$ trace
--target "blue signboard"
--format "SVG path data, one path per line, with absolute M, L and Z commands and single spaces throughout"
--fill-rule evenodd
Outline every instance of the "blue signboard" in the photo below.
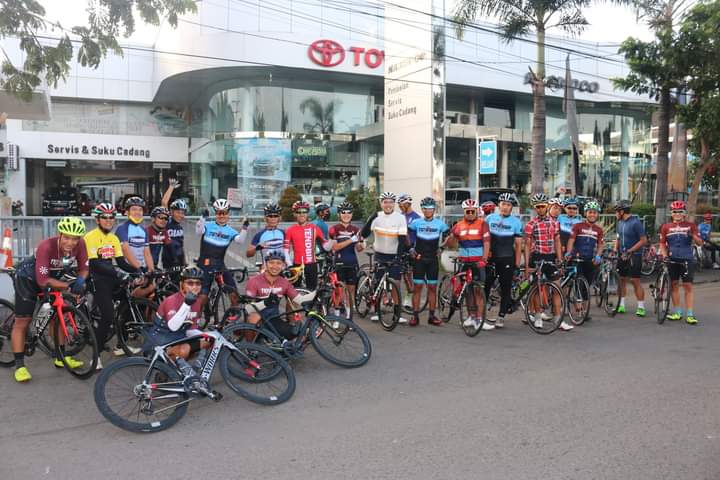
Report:
M 477 155 L 479 174 L 497 174 L 497 140 L 478 140 Z

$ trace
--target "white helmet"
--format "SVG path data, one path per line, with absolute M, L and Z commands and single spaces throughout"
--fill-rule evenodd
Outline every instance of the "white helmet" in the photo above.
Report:
M 387 199 L 389 199 L 393 201 L 393 202 L 396 201 L 396 196 L 393 192 L 385 191 L 387 192 L 383 192 L 379 197 L 379 198 L 381 201 Z
M 215 211 L 225 211 L 230 209 L 230 205 L 228 201 L 225 199 L 220 198 L 220 199 L 215 200 L 215 201 L 212 206 Z

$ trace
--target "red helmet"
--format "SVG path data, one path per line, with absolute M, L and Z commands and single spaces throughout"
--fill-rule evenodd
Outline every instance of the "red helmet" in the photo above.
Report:
M 301 200 L 293 203 L 292 208 L 293 211 L 303 210 L 310 210 L 310 205 L 306 202 Z
M 671 203 L 670 208 L 672 211 L 679 210 L 686 210 L 686 204 L 684 201 L 680 200 L 676 200 Z
M 115 207 L 112 203 L 106 202 L 98 203 L 93 211 L 94 216 L 105 215 L 111 215 L 115 216 L 117 212 Z
M 478 204 L 477 203 L 474 199 L 470 198 L 462 202 L 461 206 L 463 210 L 476 209 L 478 208 Z
M 706 220 L 712 220 L 713 216 L 711 212 L 706 212 L 703 217 L 705 221 Z
M 481 208 L 484 214 L 487 215 L 491 214 L 495 211 L 496 207 L 495 203 L 491 201 L 485 201 L 481 206 Z

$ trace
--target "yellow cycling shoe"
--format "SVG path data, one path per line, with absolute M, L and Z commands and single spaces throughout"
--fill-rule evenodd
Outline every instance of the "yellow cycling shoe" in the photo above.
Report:
M 76 369 L 82 367 L 84 364 L 84 362 L 75 359 L 70 356 L 66 356 L 65 361 L 71 369 Z M 62 360 L 56 359 L 55 358 L 54 363 L 55 367 L 60 368 L 64 368 L 65 366 Z
M 16 381 L 21 383 L 30 381 L 33 378 L 27 368 L 23 366 L 23 367 L 18 368 L 15 370 L 14 377 Z

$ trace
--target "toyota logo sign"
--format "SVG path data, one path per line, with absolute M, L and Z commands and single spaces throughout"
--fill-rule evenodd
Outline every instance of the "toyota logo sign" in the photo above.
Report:
M 308 48 L 308 56 L 317 65 L 328 68 L 337 66 L 344 62 L 346 55 L 346 49 L 336 41 L 325 39 L 314 41 Z M 384 57 L 384 51 L 373 48 L 368 49 L 353 46 L 348 49 L 352 55 L 352 61 L 354 66 L 359 66 L 362 59 L 366 66 L 372 69 L 378 68 L 383 63 Z
M 315 41 L 309 46 L 308 55 L 313 62 L 324 67 L 333 67 L 338 65 L 344 61 L 345 57 L 345 50 L 340 44 L 332 40 L 323 39 Z

